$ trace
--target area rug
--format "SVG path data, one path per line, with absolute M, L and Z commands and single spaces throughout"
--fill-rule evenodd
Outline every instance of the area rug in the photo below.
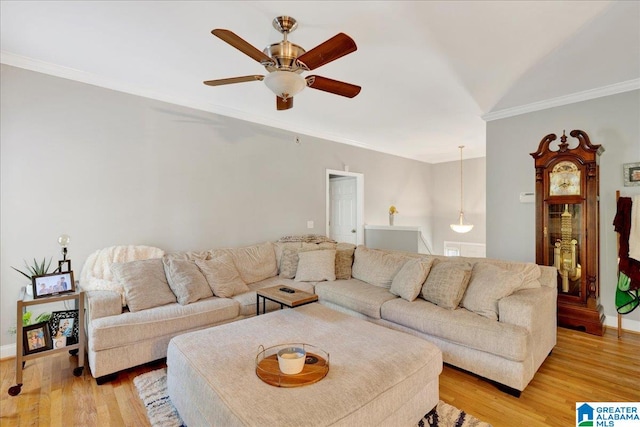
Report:
M 166 367 L 136 376 L 133 381 L 146 408 L 150 424 L 154 427 L 186 427 L 169 398 L 166 383 Z M 440 400 L 437 406 L 420 420 L 416 427 L 491 427 L 490 424 L 480 421 L 474 417 Z

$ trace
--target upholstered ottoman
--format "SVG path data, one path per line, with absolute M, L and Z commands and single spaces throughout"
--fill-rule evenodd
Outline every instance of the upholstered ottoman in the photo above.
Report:
M 421 339 L 334 311 L 319 304 L 311 304 L 299 308 L 283 310 L 178 336 L 170 341 L 167 355 L 169 396 L 187 426 L 341 426 L 368 425 L 413 426 L 438 403 L 438 379 L 442 369 L 442 355 L 437 347 Z M 317 383 L 293 388 L 281 388 L 266 384 L 255 374 L 255 358 L 261 345 L 267 347 L 290 342 L 303 342 L 319 347 L 330 354 L 330 368 L 326 377 Z

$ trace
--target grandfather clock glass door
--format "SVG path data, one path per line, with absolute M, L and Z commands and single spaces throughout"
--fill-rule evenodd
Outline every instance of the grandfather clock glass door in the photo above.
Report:
M 602 335 L 604 318 L 599 300 L 599 199 L 599 156 L 604 150 L 601 146 L 591 144 L 586 133 L 575 129 L 570 135 L 579 140 L 576 148 L 569 148 L 568 137 L 563 133 L 557 150 L 552 150 L 550 145 L 556 138 L 555 134 L 546 135 L 540 143 L 537 152 L 531 154 L 535 160 L 536 180 L 536 263 L 543 265 L 555 266 L 557 271 L 558 307 L 558 325 L 576 328 L 595 334 Z
M 548 205 L 547 222 L 548 234 L 547 251 L 545 264 L 555 266 L 558 271 L 558 291 L 560 296 L 573 299 L 582 303 L 586 303 L 586 295 L 583 291 L 586 285 L 586 281 L 582 274 L 582 262 L 581 249 L 585 246 L 583 240 L 583 230 L 582 203 L 557 203 Z

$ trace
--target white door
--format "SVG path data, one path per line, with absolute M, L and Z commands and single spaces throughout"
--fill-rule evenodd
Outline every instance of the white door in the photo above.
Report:
M 330 187 L 330 236 L 334 241 L 356 244 L 356 233 L 357 189 L 355 177 L 337 177 L 329 179 Z

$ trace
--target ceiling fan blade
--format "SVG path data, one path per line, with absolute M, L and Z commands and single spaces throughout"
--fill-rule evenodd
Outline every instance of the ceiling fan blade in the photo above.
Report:
M 285 100 L 278 96 L 276 96 L 277 110 L 280 111 L 289 109 L 293 108 L 293 97 L 290 97 Z
M 230 78 L 221 79 L 204 81 L 203 84 L 210 86 L 215 86 L 231 84 L 238 83 L 253 81 L 262 81 L 265 77 L 261 75 L 251 75 L 249 76 L 245 76 Z
M 320 76 L 313 75 L 306 77 L 307 85 L 308 87 L 343 96 L 350 98 L 357 96 L 361 92 L 361 87 L 359 86 L 339 81 Z
M 239 50 L 248 56 L 264 65 L 275 65 L 274 61 L 264 53 L 231 31 L 224 29 L 215 29 L 211 31 L 213 35 Z
M 309 70 L 313 70 L 319 67 L 357 50 L 357 47 L 354 41 L 347 35 L 343 33 L 340 33 L 335 36 L 298 57 L 296 60 L 299 64 Z

